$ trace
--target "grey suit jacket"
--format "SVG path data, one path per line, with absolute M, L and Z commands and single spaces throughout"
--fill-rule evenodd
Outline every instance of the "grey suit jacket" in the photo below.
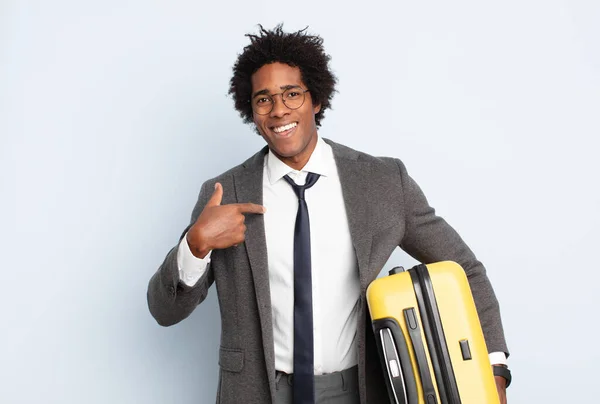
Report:
M 400 160 L 374 157 L 325 139 L 332 147 L 341 182 L 352 239 L 357 258 L 361 290 L 357 338 L 361 404 L 389 403 L 376 348 L 365 297 L 366 288 L 377 276 L 397 245 L 422 263 L 452 260 L 460 263 L 466 272 L 471 286 L 489 351 L 507 352 L 497 300 L 483 266 L 453 228 L 435 214 L 419 187 L 411 178 Z M 271 404 L 275 389 L 274 344 L 271 311 L 272 303 L 269 288 L 266 241 L 262 215 L 248 215 L 246 219 L 247 233 L 243 245 L 213 252 L 208 270 L 193 288 L 179 281 L 176 245 L 167 255 L 163 263 L 149 282 L 147 298 L 150 311 L 159 324 L 165 326 L 173 325 L 186 318 L 205 298 L 211 285 L 216 282 L 222 327 L 219 360 L 220 371 L 217 403 Z M 244 163 L 203 184 L 190 223 L 195 222 L 213 192 L 215 182 L 220 182 L 224 188 L 223 204 L 251 202 L 262 205 L 262 181 L 264 157 L 268 151 L 266 147 Z

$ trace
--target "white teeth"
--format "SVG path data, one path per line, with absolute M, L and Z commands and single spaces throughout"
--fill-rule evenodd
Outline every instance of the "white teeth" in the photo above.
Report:
M 277 127 L 273 129 L 276 133 L 280 133 L 291 129 L 297 126 L 297 122 L 294 122 L 287 125 L 279 127 Z

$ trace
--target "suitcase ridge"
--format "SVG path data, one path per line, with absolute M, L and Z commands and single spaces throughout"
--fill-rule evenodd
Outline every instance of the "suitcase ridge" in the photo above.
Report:
M 461 404 L 460 396 L 458 390 L 441 320 L 430 276 L 426 265 L 422 264 L 414 267 L 409 270 L 420 309 L 421 313 L 421 320 L 423 324 L 428 347 L 432 361 L 437 382 L 438 389 L 440 396 L 440 400 L 442 404 Z

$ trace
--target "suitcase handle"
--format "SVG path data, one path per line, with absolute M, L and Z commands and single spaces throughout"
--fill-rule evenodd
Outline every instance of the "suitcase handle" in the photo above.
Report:
M 419 325 L 414 306 L 403 310 L 404 315 L 408 331 L 410 341 L 414 352 L 418 367 L 424 396 L 424 402 L 427 404 L 437 404 L 436 392 L 435 391 L 427 359 Z
M 395 318 L 388 317 L 376 320 L 372 322 L 377 347 L 383 368 L 391 404 L 417 404 L 419 401 L 415 375 L 409 351 L 409 345 L 401 328 L 398 322 Z
M 408 404 L 408 400 L 405 382 L 401 364 L 397 354 L 397 349 L 395 345 L 393 336 L 389 328 L 386 328 L 379 331 L 382 346 L 383 360 L 385 364 L 393 398 L 394 404 Z

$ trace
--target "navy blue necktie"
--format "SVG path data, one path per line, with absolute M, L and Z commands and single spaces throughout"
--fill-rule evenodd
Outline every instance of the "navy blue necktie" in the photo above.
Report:
M 306 202 L 304 196 L 305 190 L 313 186 L 319 178 L 319 174 L 308 173 L 305 185 L 299 186 L 287 175 L 283 177 L 293 188 L 298 198 L 299 205 L 296 218 L 294 236 L 294 359 L 293 382 L 293 404 L 315 404 L 314 377 L 314 347 L 312 301 L 311 257 L 309 216 Z

